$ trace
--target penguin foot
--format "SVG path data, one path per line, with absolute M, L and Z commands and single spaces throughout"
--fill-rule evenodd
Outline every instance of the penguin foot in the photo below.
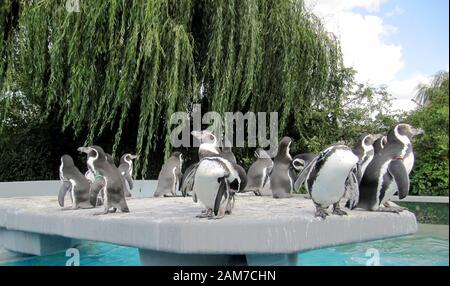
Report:
M 333 212 L 331 212 L 335 215 L 344 216 L 344 215 L 348 215 L 347 212 L 344 211 L 340 209 L 333 209 Z
M 328 216 L 330 215 L 326 212 L 326 210 L 321 208 L 317 208 L 315 213 L 315 217 L 319 217 L 323 219 L 324 219 Z
M 331 212 L 335 215 L 343 216 L 344 215 L 348 215 L 347 212 L 344 211 L 340 209 L 340 207 L 339 202 L 333 205 L 333 212 Z
M 211 209 L 207 209 L 209 210 L 203 210 L 200 215 L 195 216 L 198 218 L 209 218 L 213 216 L 213 213 Z
M 111 211 L 109 212 L 111 213 L 115 213 L 117 210 L 117 208 L 113 207 Z

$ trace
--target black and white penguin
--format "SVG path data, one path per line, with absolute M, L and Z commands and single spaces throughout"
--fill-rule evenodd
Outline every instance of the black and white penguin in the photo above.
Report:
M 137 156 L 129 153 L 125 153 L 120 159 L 120 163 L 118 168 L 121 174 L 125 180 L 126 182 L 126 186 L 125 193 L 126 197 L 131 197 L 131 192 L 130 194 L 129 190 L 133 189 L 133 180 L 132 176 L 133 172 L 133 160 L 137 158 Z
M 409 181 L 408 172 L 404 162 L 405 157 L 411 147 L 411 141 L 412 137 L 423 133 L 423 131 L 408 124 L 399 124 L 390 130 L 387 136 L 387 141 L 383 148 L 374 158 L 367 168 L 359 187 L 360 191 L 359 200 L 357 207 L 372 211 L 400 212 L 404 208 L 396 207 L 391 207 L 386 204 L 397 191 L 401 200 L 409 194 Z
M 219 145 L 219 141 L 215 135 L 211 131 L 207 130 L 200 131 L 192 131 L 191 134 L 194 138 L 200 142 L 198 153 L 199 161 L 205 157 L 212 157 L 221 155 L 221 150 Z M 194 180 L 194 176 L 198 166 L 199 162 L 197 162 L 192 164 L 187 168 L 182 176 L 180 183 L 179 189 L 183 196 L 187 196 L 190 195 L 193 189 Z
M 74 164 L 72 157 L 68 155 L 63 155 L 61 158 L 61 164 L 59 170 L 59 174 L 62 185 L 59 191 L 58 200 L 60 206 L 64 208 L 64 200 L 67 192 L 69 191 L 72 202 L 72 209 L 85 208 L 92 208 L 93 206 L 90 202 L 90 184 L 89 182 Z
M 271 174 L 270 175 L 270 187 L 274 198 L 287 198 L 292 196 L 291 194 L 293 190 L 294 177 L 294 173 L 292 165 L 292 158 L 290 154 L 290 146 L 292 142 L 291 138 L 285 136 L 280 142 L 278 147 L 278 151 L 276 156 L 273 161 L 274 162 Z
M 273 166 L 273 162 L 271 158 L 267 152 L 263 148 L 258 148 L 255 152 L 255 156 L 257 160 L 251 165 L 248 171 L 247 176 L 247 186 L 244 191 L 247 192 L 254 192 L 255 195 L 260 196 L 267 196 L 272 195 L 270 188 L 270 176 Z
M 224 217 L 226 213 L 231 213 L 234 203 L 234 193 L 242 188 L 241 186 L 242 180 L 240 176 L 240 171 L 236 168 L 234 164 L 223 158 L 218 156 L 212 157 L 205 157 L 201 159 L 196 170 L 193 188 L 193 195 L 194 201 L 199 200 L 205 207 L 207 210 L 197 217 L 205 217 L 218 219 Z
M 295 182 L 295 189 L 299 190 L 304 183 L 306 188 L 312 199 L 316 208 L 315 216 L 325 219 L 328 214 L 325 210 L 331 205 L 333 205 L 333 214 L 340 215 L 346 215 L 346 213 L 340 209 L 339 203 L 345 194 L 349 175 L 358 163 L 358 157 L 354 154 L 350 148 L 344 145 L 333 145 L 324 150 L 307 165 L 299 175 Z
M 299 173 L 317 156 L 317 154 L 311 153 L 301 153 L 303 154 L 299 154 L 293 157 L 292 164 L 293 168 Z
M 374 154 L 378 154 L 384 147 L 384 146 L 387 142 L 387 137 L 382 135 L 380 135 L 380 137 L 376 140 L 375 141 L 373 145 L 374 150 Z
M 92 170 L 95 176 L 99 175 L 103 177 L 104 181 L 104 204 L 105 209 L 103 213 L 105 214 L 109 213 L 111 208 L 113 213 L 119 208 L 122 212 L 130 212 L 125 199 L 124 185 L 124 180 L 117 167 L 107 161 L 107 156 L 101 147 L 93 145 L 95 146 L 83 147 L 78 147 L 79 151 L 87 154 L 87 163 L 90 170 Z
M 156 190 L 153 197 L 170 196 L 176 196 L 176 191 L 178 190 L 180 181 L 182 177 L 182 173 L 183 155 L 177 151 L 172 153 L 168 160 L 166 161 L 162 167 L 158 177 L 158 182 Z

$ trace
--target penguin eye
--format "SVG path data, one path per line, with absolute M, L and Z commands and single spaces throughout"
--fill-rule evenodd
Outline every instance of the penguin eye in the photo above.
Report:
M 212 142 L 214 140 L 214 136 L 213 135 L 209 135 L 209 138 Z

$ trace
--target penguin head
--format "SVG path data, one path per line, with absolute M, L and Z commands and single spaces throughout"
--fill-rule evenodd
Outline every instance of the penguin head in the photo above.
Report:
M 74 167 L 74 162 L 71 156 L 66 154 L 61 157 L 61 162 L 65 168 L 70 167 Z
M 379 133 L 380 137 L 373 143 L 374 151 L 377 152 L 383 149 L 385 144 L 387 143 L 387 137 L 380 134 Z
M 137 158 L 139 156 L 128 153 L 125 153 L 124 156 L 123 154 L 120 160 L 120 163 L 127 163 L 127 162 L 131 163 L 132 161 L 133 160 Z
M 106 155 L 102 148 L 101 147 L 96 145 L 91 145 L 93 146 L 83 147 L 79 147 L 78 150 L 79 152 L 86 153 L 88 157 L 91 157 L 95 159 L 106 160 Z
M 285 156 L 290 157 L 290 146 L 292 142 L 292 139 L 289 137 L 283 137 L 279 144 L 278 151 L 278 156 Z
M 182 153 L 178 151 L 175 151 L 171 153 L 171 157 L 177 158 L 181 160 L 183 159 Z
M 211 131 L 207 130 L 203 130 L 201 131 L 192 131 L 191 133 L 193 137 L 200 141 L 200 143 L 210 143 L 215 144 L 217 143 L 217 139 L 216 137 Z
M 304 168 L 306 163 L 303 159 L 297 158 L 296 158 L 292 161 L 292 165 L 294 169 L 298 172 L 302 171 Z
M 392 141 L 396 139 L 402 141 L 402 137 L 406 137 L 410 140 L 415 136 L 419 135 L 424 133 L 424 131 L 409 124 L 402 123 L 397 125 L 392 129 L 391 129 L 387 136 L 387 141 Z
M 381 134 L 369 134 L 365 136 L 362 143 L 367 146 L 372 146 L 376 140 L 382 136 Z

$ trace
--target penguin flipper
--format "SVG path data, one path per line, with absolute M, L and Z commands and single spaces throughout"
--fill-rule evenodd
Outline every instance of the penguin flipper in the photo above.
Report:
M 388 172 L 391 174 L 395 181 L 397 185 L 398 189 L 398 193 L 399 199 L 403 199 L 404 198 L 408 195 L 409 191 L 409 186 L 410 184 L 408 174 L 406 169 L 402 161 L 398 160 L 395 160 L 391 161 L 388 167 Z
M 349 174 L 345 183 L 345 195 L 348 199 L 347 204 L 346 202 L 346 207 L 350 209 L 354 209 L 358 203 L 359 201 L 359 189 L 358 172 L 358 168 L 354 168 Z
M 294 191 L 299 191 L 303 184 L 306 180 L 311 170 L 315 165 L 319 157 L 315 157 L 308 165 L 304 167 L 304 168 L 297 177 L 294 184 Z
M 127 172 L 123 175 L 125 179 L 128 183 L 129 188 L 132 189 L 133 189 L 133 180 L 130 173 Z
M 94 206 L 98 205 L 97 204 L 97 200 L 100 190 L 104 188 L 105 182 L 103 178 L 97 178 L 90 186 L 90 203 Z
M 195 176 L 195 173 L 197 169 L 198 165 L 198 162 L 197 164 L 191 165 L 188 170 L 187 169 L 185 173 L 183 176 L 181 181 L 179 185 L 180 186 L 180 190 L 183 196 L 186 197 L 187 193 L 191 192 L 193 188 Z
M 70 191 L 71 187 L 71 183 L 68 181 L 63 181 L 63 183 L 61 187 L 60 188 L 58 196 L 58 201 L 60 206 L 63 207 L 64 207 L 64 199 L 66 195 L 67 192 Z
M 214 206 L 214 215 L 217 216 L 219 212 L 220 207 L 222 202 L 222 197 L 225 196 L 226 196 L 227 190 L 227 185 L 224 177 L 220 178 L 219 179 L 220 183 L 219 188 L 216 195 Z

